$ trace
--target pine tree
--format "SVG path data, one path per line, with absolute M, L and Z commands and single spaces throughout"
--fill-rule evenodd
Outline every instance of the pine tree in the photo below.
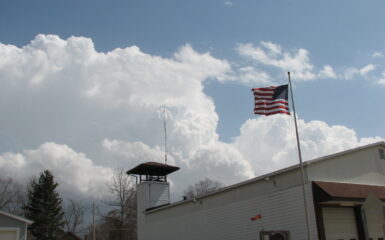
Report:
M 63 220 L 64 213 L 62 209 L 62 200 L 59 195 L 55 190 L 58 185 L 54 180 L 54 178 L 50 171 L 46 170 L 40 175 L 39 179 L 34 179 L 32 180 L 28 189 L 27 204 L 23 207 L 26 213 L 26 217 L 34 221 L 34 223 L 30 226 L 30 230 L 33 236 L 38 240 L 53 240 L 58 238 L 63 233 L 64 219 Z

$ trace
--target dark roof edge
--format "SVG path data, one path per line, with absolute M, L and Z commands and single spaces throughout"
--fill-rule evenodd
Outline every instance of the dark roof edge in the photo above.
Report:
M 385 201 L 385 186 L 381 185 L 363 184 L 351 183 L 339 182 L 317 181 L 312 182 L 324 191 L 330 196 L 334 198 L 341 199 L 347 198 L 350 199 L 366 199 L 368 194 L 373 194 L 377 196 L 380 200 Z
M 180 169 L 179 168 L 179 167 L 174 166 L 157 162 L 144 162 L 146 163 L 142 163 L 127 171 L 126 173 L 130 175 L 130 174 L 139 175 L 143 174 L 142 170 L 143 171 L 148 171 L 159 172 L 159 174 L 166 175 L 167 175 Z

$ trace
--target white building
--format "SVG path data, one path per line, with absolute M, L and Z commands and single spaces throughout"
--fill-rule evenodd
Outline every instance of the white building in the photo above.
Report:
M 8 213 L 0 210 L 0 240 L 26 240 L 27 238 L 27 226 L 33 223 L 33 221 L 27 219 L 10 213 Z
M 134 168 L 126 173 L 140 175 L 140 182 L 138 186 L 138 240 L 257 240 L 264 240 L 287 239 L 296 240 L 307 239 L 306 222 L 299 164 L 275 172 L 233 185 L 199 197 L 170 204 L 170 189 L 166 176 L 179 168 L 167 165 L 155 163 L 145 163 Z M 372 144 L 312 160 L 304 163 L 305 187 L 309 216 L 309 224 L 311 239 L 330 240 L 347 240 L 360 239 L 385 240 L 385 141 Z

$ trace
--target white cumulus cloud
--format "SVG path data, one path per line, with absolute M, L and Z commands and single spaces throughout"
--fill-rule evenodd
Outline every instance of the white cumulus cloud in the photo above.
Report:
M 334 70 L 330 65 L 325 65 L 318 75 L 319 78 L 328 78 L 333 79 L 337 78 L 337 75 Z
M 260 117 L 256 119 L 249 120 L 242 125 L 240 136 L 236 138 L 234 144 L 248 161 L 252 166 L 255 174 L 259 175 L 298 163 L 296 140 L 293 121 L 291 117 L 282 115 L 274 115 L 267 117 Z M 355 131 L 344 126 L 336 125 L 331 126 L 324 122 L 320 121 L 314 121 L 306 122 L 300 119 L 298 125 L 302 151 L 304 161 L 313 159 L 319 157 L 373 142 L 381 141 L 381 137 L 365 138 L 359 139 Z
M 376 82 L 378 85 L 385 86 L 385 72 L 383 72 L 382 75 L 383 76 L 376 81 Z
M 359 69 L 352 67 L 348 67 L 350 68 L 345 69 L 344 73 L 342 74 L 342 78 L 348 80 L 349 80 L 356 76 L 354 75 L 359 75 L 360 73 Z
M 317 76 L 313 72 L 314 66 L 310 62 L 309 56 L 309 52 L 305 49 L 301 48 L 291 52 L 289 51 L 284 51 L 280 45 L 270 42 L 261 42 L 260 46 L 255 46 L 249 43 L 245 44 L 240 44 L 237 48 L 238 53 L 244 56 L 249 57 L 259 62 L 268 66 L 272 66 L 287 72 L 288 71 L 292 72 L 296 79 L 303 80 L 313 80 Z
M 59 183 L 58 189 L 65 197 L 79 198 L 94 197 L 92 198 L 101 199 L 107 196 L 106 182 L 112 177 L 112 168 L 95 165 L 92 160 L 88 159 L 84 153 L 79 153 L 65 145 L 49 142 L 41 145 L 36 149 L 27 149 L 20 153 L 7 152 L 0 155 L 0 175 L 3 177 L 10 177 L 22 183 L 28 182 L 31 177 L 38 177 L 41 172 L 47 169 L 51 171 L 55 177 L 55 181 Z
M 227 61 L 215 58 L 208 53 L 198 53 L 189 45 L 182 46 L 170 59 L 144 53 L 136 46 L 113 50 L 109 52 L 97 52 L 91 39 L 82 37 L 73 37 L 62 39 L 55 35 L 44 35 L 40 34 L 31 43 L 21 48 L 11 45 L 0 44 L 0 81 L 3 86 L 0 90 L 3 101 L 0 101 L 0 108 L 4 117 L 0 119 L 1 124 L 5 126 L 0 134 L 0 142 L 14 142 L 10 145 L 4 144 L 0 147 L 1 152 L 9 152 L 9 156 L 16 159 L 13 164 L 27 162 L 39 169 L 32 174 L 44 170 L 44 166 L 36 160 L 26 159 L 26 151 L 40 145 L 46 149 L 46 143 L 56 153 L 60 150 L 50 143 L 65 143 L 71 151 L 87 153 L 88 158 L 81 154 L 77 156 L 85 162 L 92 161 L 88 164 L 110 169 L 117 167 L 131 168 L 140 161 L 162 161 L 163 126 L 161 110 L 164 105 L 167 110 L 167 121 L 169 132 L 169 145 L 176 149 L 174 153 L 180 153 L 180 159 L 187 159 L 201 146 L 219 143 L 216 130 L 218 118 L 213 101 L 203 92 L 204 82 L 209 79 L 222 79 L 232 69 Z M 128 143 L 123 147 L 135 157 L 122 160 L 122 155 L 105 153 L 122 149 L 121 142 Z M 75 178 L 70 177 L 77 172 L 68 171 L 66 181 L 72 181 L 72 186 L 76 189 Z M 57 155 L 47 156 L 40 161 L 56 163 Z M 112 159 L 105 158 L 108 154 Z M 39 153 L 43 153 L 39 146 Z
M 372 71 L 376 68 L 376 66 L 372 64 L 369 64 L 364 67 L 360 69 L 360 73 L 361 75 L 365 75 Z
M 265 72 L 256 69 L 253 67 L 250 66 L 246 67 L 240 67 L 239 70 L 239 74 L 237 78 L 238 81 L 244 85 L 249 86 L 261 85 L 262 86 L 268 86 L 273 84 L 272 77 L 271 79 L 270 75 Z
M 340 76 L 344 79 L 350 80 L 357 76 L 360 76 L 366 79 L 368 78 L 368 73 L 373 71 L 376 67 L 377 66 L 373 64 L 369 64 L 361 68 L 350 67 L 346 69 L 345 70 L 343 74 Z
M 235 183 L 265 172 L 296 163 L 293 130 L 286 118 L 282 116 L 263 117 L 245 122 L 241 128 L 241 133 L 233 143 L 220 142 L 217 130 L 219 117 L 215 109 L 215 102 L 203 92 L 205 80 L 215 79 L 221 82 L 230 80 L 229 74 L 240 73 L 244 84 L 267 84 L 272 80 L 268 74 L 253 67 L 244 67 L 234 70 L 227 60 L 215 58 L 209 53 L 199 53 L 189 45 L 182 46 L 169 58 L 148 54 L 133 46 L 106 52 L 97 52 L 91 39 L 82 37 L 61 38 L 55 35 L 38 35 L 31 43 L 21 48 L 11 45 L 0 44 L 0 95 L 2 99 L 0 103 L 1 116 L 0 145 L 0 174 L 13 177 L 24 181 L 46 169 L 51 169 L 60 185 L 60 191 L 68 195 L 83 197 L 102 197 L 106 194 L 105 185 L 115 167 L 131 168 L 144 161 L 164 162 L 164 140 L 162 108 L 166 106 L 169 162 L 182 168 L 170 177 L 177 195 L 188 185 L 205 177 L 209 177 L 227 184 Z M 319 121 L 305 122 L 300 120 L 301 137 L 306 159 L 356 146 L 365 140 L 357 138 L 354 130 L 341 126 L 331 126 Z M 259 47 L 240 45 L 238 49 L 241 53 L 267 65 L 296 72 L 296 77 L 305 80 L 314 79 L 313 66 L 309 61 L 307 49 L 299 49 L 293 52 L 285 52 L 280 45 L 264 41 Z M 332 69 L 324 66 L 324 75 L 331 76 Z M 366 143 L 379 138 L 366 138 Z

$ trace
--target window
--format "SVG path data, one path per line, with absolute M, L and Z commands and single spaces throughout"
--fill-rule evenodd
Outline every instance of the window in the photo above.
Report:
M 261 231 L 260 234 L 260 240 L 290 240 L 290 238 L 289 231 Z

